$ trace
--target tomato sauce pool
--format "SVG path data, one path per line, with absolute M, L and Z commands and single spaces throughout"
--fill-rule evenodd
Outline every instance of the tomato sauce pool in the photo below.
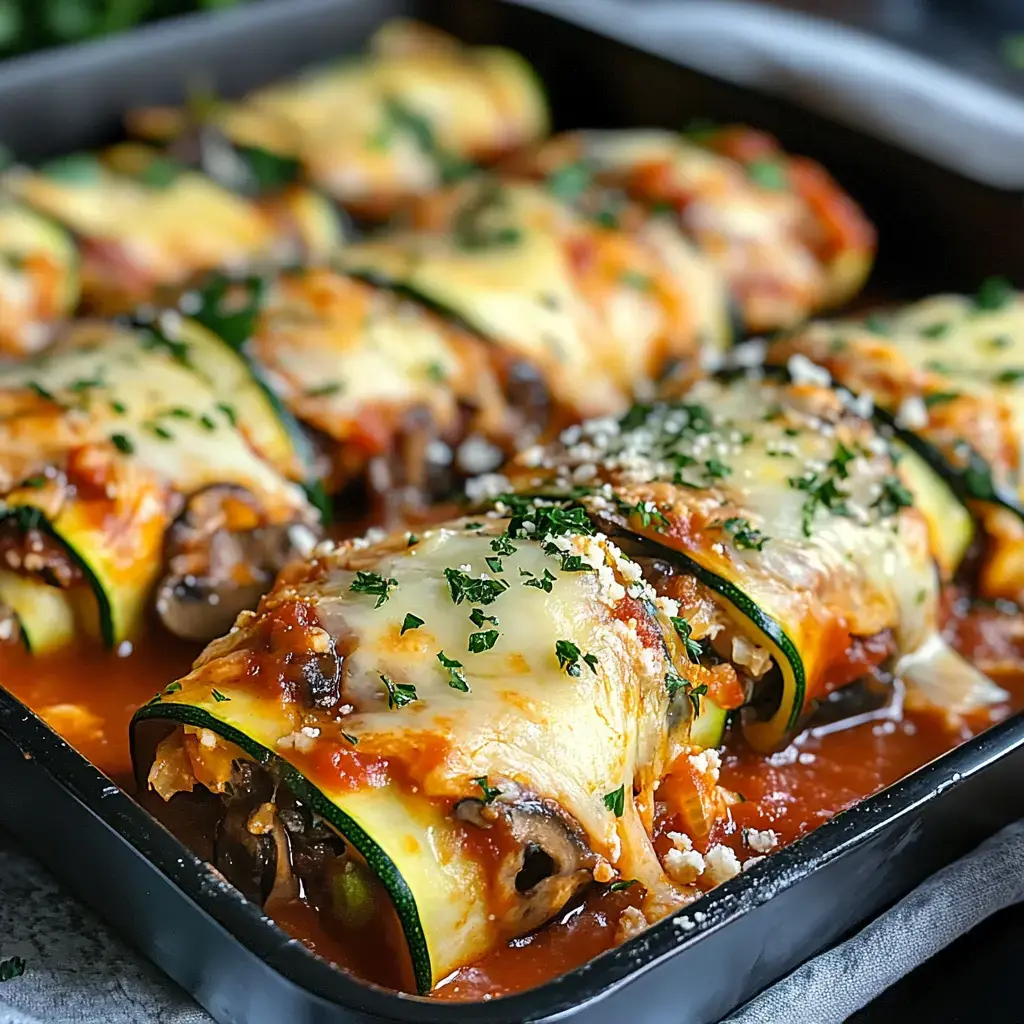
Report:
M 906 713 L 902 719 L 869 722 L 820 735 L 806 734 L 785 750 L 765 758 L 730 738 L 723 756 L 720 784 L 744 797 L 715 828 L 707 842 L 723 842 L 733 847 L 742 861 L 752 855 L 743 845 L 743 828 L 773 829 L 782 844 L 792 842 L 854 803 L 892 783 L 966 739 L 966 733 L 951 731 L 937 715 Z M 195 646 L 150 637 L 124 656 L 84 646 L 38 658 L 14 646 L 0 650 L 0 678 L 5 686 L 110 777 L 130 791 L 133 787 L 127 728 L 133 711 L 171 681 L 185 673 L 198 650 Z M 484 999 L 532 987 L 585 962 L 614 944 L 616 926 L 623 909 L 639 899 L 628 890 L 592 894 L 537 932 L 517 940 L 478 963 L 454 973 L 434 990 L 438 998 L 459 1000 Z M 296 902 L 268 909 L 283 928 L 323 956 L 363 977 L 370 973 L 365 938 L 355 935 L 350 943 L 323 929 L 310 907 Z M 1019 680 L 999 680 L 1014 691 L 1013 706 L 1024 706 L 1024 687 Z M 200 852 L 207 852 L 198 834 L 193 843 Z

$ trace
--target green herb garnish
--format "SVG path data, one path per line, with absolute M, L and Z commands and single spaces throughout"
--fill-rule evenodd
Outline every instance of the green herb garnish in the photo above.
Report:
M 350 585 L 349 591 L 374 595 L 378 597 L 375 607 L 379 607 L 390 598 L 390 591 L 398 585 L 397 579 L 384 577 L 380 574 L 368 571 L 357 571 L 354 579 Z

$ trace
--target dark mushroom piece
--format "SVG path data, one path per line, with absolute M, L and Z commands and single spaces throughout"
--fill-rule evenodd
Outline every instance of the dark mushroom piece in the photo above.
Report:
M 318 540 L 317 531 L 305 521 L 296 520 L 272 525 L 265 524 L 258 503 L 248 491 L 235 485 L 214 485 L 191 496 L 184 511 L 169 529 L 165 547 L 167 571 L 157 588 L 156 608 L 163 625 L 172 633 L 183 638 L 206 641 L 228 632 L 240 612 L 254 607 L 272 583 L 277 573 L 289 562 L 309 555 Z
M 533 798 L 516 799 L 510 795 L 509 799 L 499 799 L 490 803 L 474 798 L 463 799 L 454 807 L 454 814 L 460 820 L 481 828 L 504 831 L 506 841 L 498 845 L 505 852 L 493 880 L 498 906 L 509 907 L 501 922 L 510 937 L 522 935 L 539 927 L 558 913 L 581 888 L 592 882 L 598 857 L 584 842 L 578 829 L 551 803 Z

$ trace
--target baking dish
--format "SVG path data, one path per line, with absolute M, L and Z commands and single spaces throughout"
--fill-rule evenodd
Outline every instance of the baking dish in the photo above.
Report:
M 718 890 L 687 914 L 665 922 L 622 947 L 546 986 L 489 1004 L 446 1006 L 371 989 L 332 969 L 282 933 L 13 699 L 3 696 L 5 792 L 1 808 L 7 825 L 221 1020 L 497 1020 L 552 1019 L 573 1009 L 593 1019 L 620 1019 L 626 1004 L 642 1019 L 661 1020 L 668 1007 L 687 1019 L 710 1021 L 849 929 L 992 829 L 1020 813 L 1009 782 L 1020 765 L 1021 721 L 1013 719 L 842 816 L 781 854 Z M 181 22 L 54 61 L 44 56 L 13 66 L 0 83 L 0 122 L 14 149 L 39 156 L 112 138 L 125 101 L 175 99 L 183 82 L 203 68 L 229 69 L 216 83 L 229 92 L 358 45 L 380 19 L 408 9 L 476 41 L 497 40 L 522 50 L 547 80 L 559 125 L 677 124 L 695 113 L 746 120 L 775 131 L 789 145 L 830 163 L 863 201 L 883 231 L 883 258 L 874 283 L 879 296 L 974 283 L 988 272 L 1016 272 L 1009 241 L 1021 216 L 1017 197 L 987 189 L 783 104 L 711 80 L 535 13 L 494 3 L 420 6 L 310 3 L 259 7 L 210 22 Z M 82 849 L 71 862 L 54 849 L 48 825 L 55 819 L 81 838 Z M 46 105 L 57 101 L 49 89 L 59 80 L 65 97 L 60 118 Z M 55 125 L 52 138 L 26 132 L 45 118 Z M 66 116 L 69 76 L 74 76 L 77 110 Z M 334 35 L 323 30 L 327 18 L 339 27 Z

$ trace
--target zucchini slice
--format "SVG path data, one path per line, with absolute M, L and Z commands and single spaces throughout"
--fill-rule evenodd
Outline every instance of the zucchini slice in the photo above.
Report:
M 39 529 L 57 539 L 96 596 L 101 638 L 112 647 L 137 633 L 148 608 L 149 594 L 164 568 L 164 537 L 182 499 L 216 485 L 235 485 L 252 495 L 268 524 L 305 520 L 311 512 L 300 490 L 254 451 L 188 354 L 225 376 L 224 364 L 216 361 L 224 347 L 205 336 L 185 349 L 169 345 L 152 334 L 99 323 L 83 323 L 65 333 L 54 349 L 38 359 L 5 366 L 0 374 L 0 389 L 9 394 L 12 421 L 1 426 L 18 432 L 18 449 L 10 451 L 12 478 L 24 470 L 26 453 L 37 436 L 39 452 L 33 476 L 3 497 L 0 520 L 13 519 L 21 533 Z M 238 377 L 236 395 L 244 389 L 246 378 Z
M 75 637 L 76 625 L 74 606 L 66 592 L 36 579 L 0 570 L 0 604 L 13 612 L 19 623 L 21 639 L 31 654 L 42 655 L 67 645 Z
M 404 532 L 369 545 L 341 547 L 277 584 L 253 619 L 207 649 L 189 674 L 136 713 L 132 727 L 137 773 L 166 798 L 192 788 L 193 780 L 221 792 L 233 753 L 217 747 L 219 737 L 270 769 L 354 848 L 387 890 L 401 922 L 419 990 L 425 992 L 449 973 L 549 919 L 592 875 L 600 860 L 656 893 L 668 884 L 639 813 L 675 759 L 693 749 L 692 723 L 669 680 L 676 677 L 665 636 L 672 624 L 650 604 L 625 592 L 638 567 L 602 539 L 578 512 L 538 514 L 549 540 L 532 537 L 521 519 L 458 520 L 420 534 L 411 545 Z M 188 754 L 188 730 L 171 733 L 192 763 L 188 770 L 140 731 L 153 720 L 204 730 Z M 298 645 L 284 662 L 265 657 L 268 639 L 288 622 Z M 552 861 L 539 878 L 518 882 L 532 843 Z M 513 830 L 483 843 L 477 829 L 504 828 Z M 260 658 L 260 686 L 242 666 Z M 713 710 L 707 707 L 706 729 L 717 742 Z M 176 764 L 172 785 L 164 770 Z
M 568 431 L 562 444 L 512 467 L 511 482 L 516 492 L 567 493 L 611 523 L 617 532 L 637 535 L 719 596 L 733 632 L 769 654 L 778 671 L 759 674 L 753 701 L 742 715 L 744 734 L 760 750 L 774 749 L 791 737 L 861 641 L 876 637 L 878 656 L 893 662 L 923 648 L 938 630 L 938 583 L 931 541 L 936 528 L 914 505 L 915 500 L 889 455 L 888 446 L 867 421 L 848 413 L 837 395 L 827 389 L 740 377 L 696 383 L 679 401 L 637 407 L 616 426 L 603 419 Z M 963 539 L 963 518 L 957 503 L 930 502 L 929 514 L 947 524 L 948 562 Z
M 1021 452 L 1024 441 L 1024 299 L 1003 279 L 990 279 L 974 297 L 940 295 L 862 320 L 815 323 L 769 347 L 768 360 L 775 365 L 796 365 L 803 358 L 825 369 L 836 382 L 855 394 L 871 393 L 875 417 L 893 430 L 898 438 L 938 475 L 975 518 L 986 541 L 978 584 L 983 598 L 1024 599 L 1024 562 L 1017 555 L 1024 532 L 1024 473 Z M 947 564 L 965 539 L 963 524 L 951 532 L 952 550 L 941 552 Z M 949 502 L 928 486 L 940 506 Z
M 338 267 L 372 282 L 403 290 L 465 323 L 485 338 L 538 366 L 554 398 L 577 415 L 599 415 L 623 410 L 634 393 L 649 387 L 674 363 L 696 364 L 701 344 L 710 344 L 728 315 L 724 295 L 716 297 L 687 243 L 665 225 L 619 230 L 590 222 L 538 185 L 504 183 L 480 177 L 423 201 L 417 214 L 422 230 L 388 234 L 346 247 L 337 257 Z M 705 330 L 714 309 L 721 313 L 714 328 Z
M 30 354 L 47 344 L 56 325 L 74 310 L 80 291 L 80 270 L 78 254 L 70 234 L 54 222 L 19 203 L 7 201 L 0 195 L 0 307 L 4 310 L 0 325 L 0 351 L 16 355 Z
M 544 179 L 557 193 L 605 216 L 609 188 L 656 212 L 661 220 L 674 222 L 684 231 L 738 303 L 745 327 L 753 333 L 792 327 L 820 309 L 840 304 L 859 291 L 870 269 L 874 252 L 875 232 L 862 212 L 818 164 L 786 154 L 770 136 L 737 126 L 686 133 L 649 129 L 578 131 L 555 136 L 516 161 L 515 170 Z

